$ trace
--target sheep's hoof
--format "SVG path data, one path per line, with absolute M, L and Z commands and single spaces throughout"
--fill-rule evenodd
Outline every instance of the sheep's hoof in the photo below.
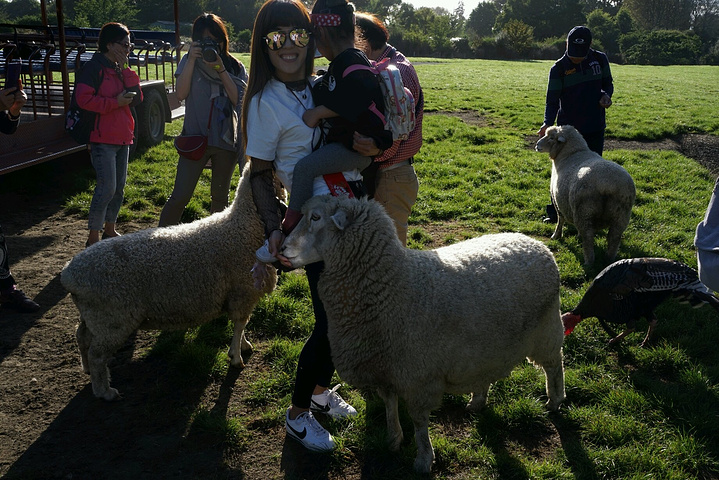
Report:
M 419 473 L 424 474 L 430 474 L 431 468 L 433 461 L 433 455 L 428 458 L 423 458 L 418 455 L 415 460 L 414 465 L 414 470 Z
M 559 410 L 562 403 L 565 399 L 565 397 L 560 398 L 562 399 L 551 399 L 546 402 L 545 406 L 549 411 L 554 412 L 558 411 Z
M 104 393 L 100 395 L 96 395 L 100 398 L 104 400 L 109 402 L 113 401 L 117 401 L 121 399 L 122 398 L 117 389 L 113 388 L 108 388 L 108 390 Z
M 400 431 L 399 435 L 395 435 L 390 437 L 388 441 L 388 447 L 390 451 L 396 452 L 400 450 L 400 446 L 403 440 L 403 435 Z
M 478 395 L 473 395 L 471 400 L 465 407 L 466 411 L 471 412 L 478 412 L 482 410 L 486 405 L 486 398 Z
M 245 363 L 241 355 L 240 355 L 235 358 L 231 358 L 230 363 L 232 367 L 240 369 L 244 369 L 245 367 Z
M 559 239 L 563 236 L 560 234 L 552 234 L 552 237 L 551 235 L 550 239 L 555 240 Z

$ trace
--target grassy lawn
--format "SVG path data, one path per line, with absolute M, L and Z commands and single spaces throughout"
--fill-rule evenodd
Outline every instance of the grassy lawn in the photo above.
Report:
M 707 307 L 696 310 L 669 300 L 656 311 L 660 320 L 651 347 L 638 348 L 646 321 L 618 347 L 607 348 L 607 336 L 594 319 L 582 322 L 564 344 L 567 401 L 558 415 L 545 412 L 544 375 L 527 363 L 491 387 L 487 408 L 476 416 L 462 413 L 469 396 L 449 395 L 431 420 L 430 434 L 436 451 L 435 478 L 541 478 L 676 479 L 719 478 L 719 324 L 716 313 Z M 414 59 L 426 96 L 424 143 L 415 164 L 422 187 L 410 221 L 410 248 L 423 249 L 493 232 L 519 231 L 545 242 L 555 255 L 562 278 L 562 311 L 575 307 L 592 278 L 605 266 L 605 235 L 598 236 L 596 265 L 583 269 L 581 245 L 571 226 L 561 241 L 549 240 L 554 227 L 542 222 L 544 207 L 549 198 L 550 159 L 533 151 L 526 139 L 542 124 L 546 81 L 551 62 Z M 697 267 L 693 245 L 694 229 L 703 216 L 715 180 L 704 168 L 676 151 L 611 150 L 604 157 L 625 166 L 636 182 L 637 200 L 618 257 L 659 256 L 673 258 Z M 251 395 L 242 402 L 255 406 L 256 418 L 215 417 L 211 404 L 197 404 L 189 420 L 194 426 L 216 433 L 228 450 L 244 448 L 252 436 L 263 435 L 261 425 L 280 425 L 291 395 L 297 356 L 314 323 L 306 280 L 302 274 L 283 275 L 278 289 L 259 304 L 248 327 L 248 335 L 271 370 L 253 383 Z M 614 106 L 607 113 L 609 137 L 643 140 L 695 132 L 719 135 L 719 67 L 690 66 L 658 67 L 612 65 L 615 82 Z M 331 455 L 326 478 L 341 477 L 350 464 L 359 464 L 366 478 L 413 478 L 412 463 L 416 452 L 410 418 L 403 411 L 405 441 L 399 454 L 389 453 L 385 445 L 384 408 L 377 396 L 345 385 L 341 393 L 361 412 L 351 423 L 329 423 L 341 446 Z M 121 220 L 156 221 L 174 182 L 176 159 L 171 139 L 181 130 L 181 120 L 168 125 L 164 143 L 138 152 L 131 162 Z M 226 350 L 233 331 L 222 318 L 209 325 L 185 332 L 161 334 L 149 355 L 164 355 L 188 381 L 209 376 L 220 382 L 227 372 Z M 86 216 L 92 193 L 94 173 L 77 179 L 79 193 L 67 197 L 66 211 Z M 182 220 L 189 221 L 209 214 L 209 175 L 206 171 Z M 464 111 L 477 114 L 477 125 L 463 122 L 455 113 Z

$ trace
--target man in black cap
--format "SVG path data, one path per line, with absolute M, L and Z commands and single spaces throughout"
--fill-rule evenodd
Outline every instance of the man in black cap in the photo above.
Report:
M 550 69 L 544 117 L 544 122 L 538 132 L 539 136 L 543 137 L 547 128 L 557 121 L 557 125 L 572 125 L 581 133 L 587 142 L 589 149 L 601 155 L 603 151 L 605 127 L 605 109 L 612 105 L 613 82 L 608 59 L 604 53 L 591 48 L 592 34 L 586 26 L 576 26 L 568 34 L 566 52 Z M 544 221 L 557 222 L 556 211 L 552 205 L 547 205 L 548 218 Z

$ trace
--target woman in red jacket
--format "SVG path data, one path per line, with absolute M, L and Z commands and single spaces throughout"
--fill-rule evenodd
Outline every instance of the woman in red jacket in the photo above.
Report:
M 97 176 L 97 182 L 90 208 L 88 225 L 89 235 L 85 246 L 90 246 L 100 240 L 100 232 L 104 226 L 103 239 L 120 235 L 114 227 L 123 201 L 130 147 L 133 142 L 135 124 L 130 107 L 142 101 L 138 75 L 128 67 L 128 58 L 133 46 L 128 28 L 123 24 L 111 22 L 104 25 L 100 32 L 97 51 L 89 62 L 83 66 L 77 82 L 75 94 L 79 108 L 97 113 L 96 122 L 90 137 L 91 160 Z

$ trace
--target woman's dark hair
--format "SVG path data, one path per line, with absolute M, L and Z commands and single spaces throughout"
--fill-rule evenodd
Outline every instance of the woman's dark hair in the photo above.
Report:
M 346 0 L 316 0 L 312 10 L 312 14 L 335 14 L 340 16 L 341 22 L 339 26 L 335 27 L 328 27 L 331 36 L 339 39 L 354 38 L 355 34 L 355 15 L 354 17 L 355 8 L 354 4 Z
M 368 43 L 372 50 L 377 50 L 383 48 L 387 43 L 389 39 L 389 34 L 387 29 L 380 19 L 371 13 L 355 13 L 357 32 L 358 38 Z
M 212 13 L 203 13 L 194 20 L 191 37 L 193 41 L 201 41 L 205 30 L 209 31 L 219 42 L 221 51 L 219 53 L 224 56 L 229 56 L 229 37 L 222 18 Z
M 254 24 L 250 48 L 251 56 L 248 85 L 244 96 L 242 114 L 242 127 L 245 146 L 247 141 L 246 126 L 247 114 L 251 99 L 260 93 L 268 82 L 273 78 L 275 69 L 270 60 L 267 45 L 264 38 L 267 34 L 278 27 L 287 27 L 291 26 L 311 31 L 311 24 L 308 10 L 301 0 L 267 0 L 261 7 L 257 14 Z M 314 38 L 310 35 L 310 41 L 307 47 L 307 57 L 305 61 L 305 76 L 308 77 L 313 73 L 315 45 Z
M 99 34 L 98 43 L 98 50 L 102 53 L 108 52 L 108 44 L 118 42 L 129 36 L 130 34 L 128 27 L 123 24 L 115 22 L 109 22 L 102 26 Z

